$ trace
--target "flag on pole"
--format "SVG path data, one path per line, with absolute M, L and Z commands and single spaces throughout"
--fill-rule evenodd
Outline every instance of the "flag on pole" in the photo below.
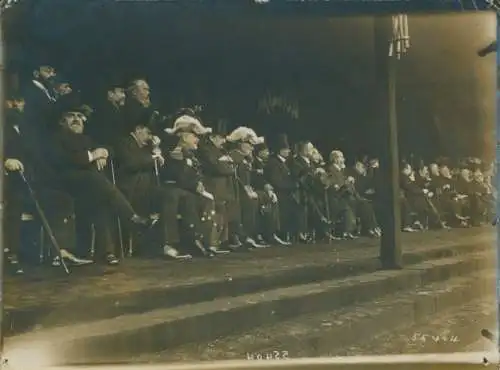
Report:
M 410 40 L 408 24 L 408 19 L 407 15 L 403 14 L 400 14 L 392 16 L 392 38 L 389 45 L 389 57 L 396 57 L 397 59 L 401 59 L 401 57 L 407 53 L 410 47 Z

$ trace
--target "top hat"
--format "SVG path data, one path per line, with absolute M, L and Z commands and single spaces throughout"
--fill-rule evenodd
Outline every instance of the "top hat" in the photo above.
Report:
M 279 134 L 273 141 L 271 146 L 272 146 L 273 151 L 277 152 L 284 149 L 290 149 L 289 141 L 288 140 L 288 136 L 285 134 Z
M 254 147 L 255 152 L 262 152 L 260 151 L 268 150 L 268 146 L 264 143 L 266 142 L 263 142 L 259 144 L 255 144 Z
M 71 112 L 78 112 L 84 114 L 88 113 L 84 105 L 81 101 L 79 94 L 71 93 L 61 97 L 53 104 L 53 108 L 52 110 L 53 114 L 53 118 L 57 120 L 66 113 Z

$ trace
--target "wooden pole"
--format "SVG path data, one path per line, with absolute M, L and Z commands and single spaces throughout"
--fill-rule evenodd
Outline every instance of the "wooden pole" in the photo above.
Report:
M 380 224 L 383 231 L 380 247 L 380 259 L 383 269 L 397 269 L 402 267 L 401 232 L 400 193 L 399 179 L 400 175 L 399 168 L 399 155 L 396 110 L 396 65 L 397 61 L 394 56 L 389 57 L 389 41 L 392 37 L 392 16 L 380 16 L 375 18 L 374 30 L 376 67 L 377 101 L 377 108 L 379 112 L 379 122 L 378 127 L 381 133 L 380 180 L 380 193 L 382 208 Z
M 0 8 L 0 151 L 3 154 L 5 146 L 4 145 L 5 109 L 5 100 L 6 96 L 5 91 L 6 86 L 5 81 L 5 53 L 4 30 L 4 9 Z M 4 250 L 5 246 L 4 221 L 4 207 L 5 203 L 4 196 L 4 177 L 0 183 L 0 272 L 1 282 L 0 294 L 3 298 L 5 269 L 4 268 Z M 4 327 L 5 323 L 4 310 L 4 301 L 0 297 L 0 367 L 3 367 L 4 361 Z M 2 155 L 0 162 L 0 176 L 4 176 L 5 171 L 4 166 L 5 157 Z

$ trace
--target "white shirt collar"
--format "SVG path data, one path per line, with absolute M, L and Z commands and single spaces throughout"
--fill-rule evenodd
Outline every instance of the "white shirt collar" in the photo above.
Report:
M 33 84 L 38 88 L 44 92 L 44 93 L 51 102 L 53 102 L 56 100 L 55 97 L 52 96 L 47 88 L 40 82 L 36 80 L 32 80 Z
M 277 155 L 277 156 L 284 164 L 286 161 L 286 159 L 280 155 Z
M 304 156 L 301 156 L 302 159 L 309 165 L 311 164 L 310 159 Z

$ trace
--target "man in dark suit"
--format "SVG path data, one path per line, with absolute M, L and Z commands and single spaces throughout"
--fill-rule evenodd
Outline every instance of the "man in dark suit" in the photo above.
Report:
M 164 256 L 170 258 L 178 260 L 190 259 L 192 255 L 179 253 L 181 242 L 177 219 L 179 208 L 179 198 L 175 189 L 169 188 L 162 185 L 159 180 L 159 171 L 165 164 L 165 160 L 158 146 L 160 142 L 153 142 L 154 138 L 149 128 L 145 126 L 144 119 L 147 123 L 147 117 L 143 117 L 130 134 L 117 140 L 115 148 L 115 155 L 117 166 L 117 183 L 119 187 L 131 202 L 135 209 L 142 214 L 148 214 L 159 212 L 159 224 L 161 231 L 160 235 Z M 185 202 L 184 207 L 188 212 L 180 212 L 188 221 L 187 229 L 191 231 L 190 239 L 204 251 L 200 236 L 196 233 L 195 222 L 198 223 L 198 218 L 196 212 L 196 204 Z
M 311 142 L 307 141 L 298 142 L 297 149 L 297 154 L 290 162 L 291 171 L 294 176 L 295 180 L 299 185 L 299 190 L 302 214 L 301 223 L 300 227 L 304 234 L 311 230 L 310 226 L 315 225 L 316 231 L 328 237 L 328 226 L 330 222 L 327 217 L 324 208 L 319 206 L 324 197 L 323 188 L 320 190 L 316 173 L 316 168 L 312 162 L 312 154 L 315 149 Z
M 264 137 L 258 137 L 254 131 L 246 127 L 239 127 L 232 132 L 227 138 L 228 145 L 230 146 L 229 155 L 232 159 L 235 165 L 235 185 L 239 210 L 240 224 L 243 229 L 239 232 L 245 239 L 245 243 L 253 248 L 263 248 L 269 246 L 262 241 L 257 242 L 258 234 L 257 219 L 259 215 L 259 195 L 252 185 L 252 162 L 251 158 L 254 145 L 264 143 Z
M 21 131 L 21 126 L 24 102 L 22 97 L 14 96 L 9 99 L 10 103 L 6 113 L 5 138 L 6 169 L 7 169 L 5 181 L 6 191 L 6 241 L 9 259 L 13 265 L 17 265 L 20 242 L 21 212 L 25 211 L 25 197 L 27 193 L 26 185 L 20 176 L 13 172 L 22 172 L 26 179 L 34 185 L 33 175 L 29 169 L 33 166 L 29 159 L 27 145 L 25 137 Z M 74 266 L 90 264 L 92 261 L 77 258 L 69 251 L 74 248 L 74 243 L 71 242 L 74 235 L 67 221 L 73 213 L 73 207 L 72 200 L 69 196 L 40 187 L 38 193 L 38 200 L 45 211 L 45 215 L 57 239 L 61 245 L 61 257 Z M 60 256 L 55 256 L 52 263 L 57 267 L 60 263 Z M 19 268 L 18 273 L 23 271 Z
M 128 222 L 132 227 L 141 228 L 148 228 L 153 224 L 149 219 L 139 216 L 125 196 L 118 189 L 106 176 L 103 171 L 107 166 L 111 154 L 109 150 L 98 146 L 87 136 L 83 134 L 85 117 L 80 106 L 60 104 L 56 106 L 59 118 L 59 128 L 52 136 L 47 146 L 47 155 L 49 162 L 56 173 L 57 179 L 65 191 L 69 193 L 74 199 L 80 212 L 76 215 L 85 219 L 94 226 L 96 239 L 96 247 L 109 265 L 117 265 L 119 261 L 115 255 L 115 248 L 112 233 L 111 221 L 113 216 L 118 216 L 124 222 Z
M 97 110 L 88 131 L 89 134 L 94 140 L 102 145 L 113 146 L 116 137 L 121 137 L 127 135 L 129 132 L 125 126 L 123 120 L 124 119 L 123 112 L 126 97 L 124 88 L 118 85 L 112 85 L 109 90 L 108 88 L 106 100 Z
M 235 189 L 235 166 L 231 157 L 229 156 L 224 148 L 226 142 L 225 135 L 220 131 L 212 132 L 201 138 L 198 152 L 198 156 L 204 176 L 204 183 L 208 192 L 214 195 L 215 201 L 216 223 L 220 226 L 219 231 L 218 242 L 213 242 L 221 246 L 227 246 L 232 249 L 237 249 L 243 247 L 243 243 L 240 239 L 241 235 L 238 235 L 239 209 Z
M 288 239 L 295 236 L 299 231 L 298 219 L 300 218 L 300 205 L 297 192 L 298 186 L 294 179 L 289 167 L 288 162 L 291 152 L 287 136 L 285 135 L 279 135 L 273 143 L 273 155 L 270 157 L 264 170 L 264 174 L 268 182 L 272 187 L 278 198 L 280 214 L 280 238 Z
M 341 230 L 339 234 L 346 239 L 353 239 L 356 226 L 356 221 L 355 208 L 352 204 L 351 200 L 354 194 L 353 183 L 344 176 L 345 160 L 342 152 L 335 150 L 330 153 L 329 164 L 326 170 L 326 175 L 325 179 L 328 190 L 329 204 L 331 209 L 330 213 L 335 220 L 341 220 Z
M 126 90 L 126 96 L 123 108 L 123 122 L 121 126 L 126 130 L 130 131 L 140 117 L 148 116 L 148 125 L 150 128 L 153 123 L 154 111 L 151 104 L 150 97 L 150 87 L 148 83 L 145 79 L 134 79 L 129 85 Z
M 45 163 L 41 161 L 43 149 L 44 139 L 47 135 L 54 103 L 57 100 L 53 90 L 53 81 L 56 75 L 55 69 L 46 63 L 39 65 L 33 72 L 33 78 L 23 89 L 22 94 L 25 100 L 25 105 L 22 123 L 20 126 L 28 151 L 25 153 L 29 161 L 33 163 L 33 167 L 39 180 L 45 175 Z
M 445 228 L 445 226 L 438 211 L 435 206 L 432 199 L 435 195 L 433 193 L 419 187 L 416 182 L 413 170 L 410 164 L 404 163 L 401 170 L 400 179 L 400 185 L 405 197 L 407 200 L 412 211 L 416 213 L 416 219 L 414 226 L 421 229 L 427 227 L 427 226 L 435 228 Z
M 164 130 L 177 141 L 175 147 L 169 151 L 168 164 L 162 171 L 162 179 L 173 195 L 172 208 L 180 213 L 184 224 L 191 235 L 194 230 L 196 236 L 203 237 L 203 244 L 200 243 L 202 239 L 197 237 L 198 250 L 207 256 L 212 256 L 216 254 L 226 254 L 230 252 L 222 249 L 218 243 L 218 228 L 215 210 L 214 196 L 206 190 L 199 160 L 196 155 L 200 136 L 204 136 L 211 132 L 210 128 L 204 127 L 196 117 L 189 115 L 181 115 L 174 121 L 174 127 Z M 205 247 L 209 250 L 204 251 Z
M 274 245 L 283 246 L 288 246 L 291 244 L 283 240 L 277 235 L 279 228 L 279 202 L 272 186 L 268 181 L 264 172 L 270 155 L 268 146 L 264 143 L 254 145 L 254 153 L 252 165 L 252 185 L 259 196 L 259 213 L 257 221 L 257 226 L 262 238 L 258 238 L 257 241 Z

